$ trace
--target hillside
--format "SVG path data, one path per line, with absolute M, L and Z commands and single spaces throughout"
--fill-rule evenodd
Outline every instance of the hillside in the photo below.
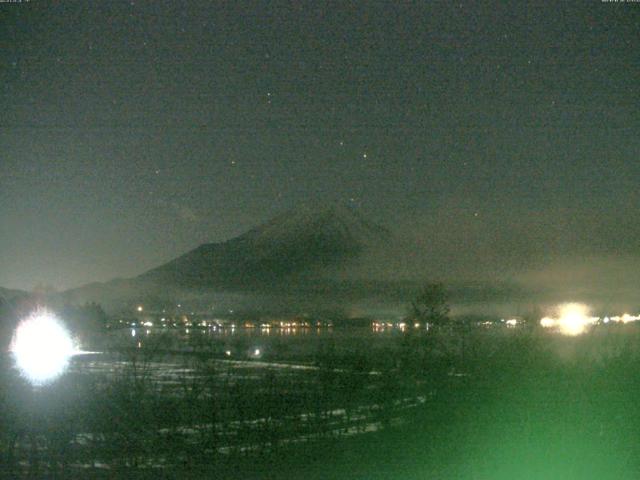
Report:
M 242 289 L 267 288 L 294 280 L 299 282 L 317 280 L 330 270 L 341 269 L 357 264 L 363 253 L 389 240 L 390 234 L 387 230 L 369 221 L 350 209 L 337 207 L 330 207 L 322 209 L 301 209 L 278 216 L 238 237 L 225 242 L 204 244 L 178 258 L 136 277 L 142 281 L 180 287 L 208 287 Z

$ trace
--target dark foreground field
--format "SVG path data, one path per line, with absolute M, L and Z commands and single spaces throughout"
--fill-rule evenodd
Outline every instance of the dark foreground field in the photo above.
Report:
M 370 479 L 633 479 L 640 478 L 640 358 L 635 347 L 640 337 L 633 325 L 604 328 L 577 338 L 562 338 L 540 331 L 475 331 L 464 334 L 411 335 L 389 338 L 387 348 L 354 351 L 324 347 L 316 352 L 314 361 L 293 367 L 262 362 L 226 362 L 213 358 L 205 351 L 180 358 L 183 368 L 175 368 L 173 377 L 157 374 L 167 355 L 127 351 L 111 354 L 113 368 L 96 372 L 95 366 L 78 365 L 57 383 L 33 391 L 5 365 L 0 401 L 2 471 L 5 478 L 67 478 Z

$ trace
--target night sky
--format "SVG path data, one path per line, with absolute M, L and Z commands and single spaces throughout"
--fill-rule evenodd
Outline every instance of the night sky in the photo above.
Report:
M 640 257 L 640 3 L 572 2 L 142 2 L 46 2 L 0 3 L 1 112 L 0 127 L 0 286 L 30 289 L 41 283 L 62 289 L 93 281 L 138 274 L 203 243 L 226 240 L 292 207 L 338 202 L 351 206 L 396 233 L 398 253 L 412 251 L 424 273 L 442 278 L 502 279 L 540 284 L 636 286 Z

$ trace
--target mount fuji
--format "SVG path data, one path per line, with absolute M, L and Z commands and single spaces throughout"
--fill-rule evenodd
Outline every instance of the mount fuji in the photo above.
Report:
M 151 304 L 162 304 L 179 299 L 191 298 L 196 304 L 200 299 L 204 304 L 214 296 L 242 298 L 242 302 L 251 302 L 255 308 L 262 308 L 267 301 L 274 303 L 299 303 L 312 298 L 316 301 L 337 301 L 353 294 L 362 295 L 362 282 L 350 279 L 350 274 L 366 267 L 380 250 L 387 248 L 392 240 L 390 231 L 366 218 L 351 208 L 333 205 L 319 208 L 300 208 L 281 214 L 239 236 L 223 242 L 204 244 L 164 264 L 131 278 L 117 279 L 102 283 L 93 283 L 60 293 L 62 302 L 76 304 L 90 301 L 99 303 L 111 310 L 142 301 Z
M 312 281 L 327 273 L 358 265 L 366 253 L 382 246 L 390 240 L 391 234 L 387 229 L 371 222 L 355 211 L 345 207 L 331 206 L 317 209 L 299 209 L 280 215 L 240 236 L 225 242 L 204 244 L 165 264 L 144 273 L 136 278 L 142 281 L 180 287 L 213 287 L 239 289 L 272 287 L 293 281 L 299 282 Z

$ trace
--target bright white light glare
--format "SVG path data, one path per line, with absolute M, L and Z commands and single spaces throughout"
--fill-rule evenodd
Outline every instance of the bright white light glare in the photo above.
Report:
M 558 306 L 557 310 L 557 317 L 545 317 L 541 319 L 540 323 L 542 327 L 549 328 L 553 328 L 557 327 L 561 333 L 572 336 L 579 335 L 585 332 L 588 327 L 595 324 L 599 321 L 599 317 L 593 317 L 589 316 L 589 306 L 579 303 L 569 303 Z
M 583 304 L 577 303 L 567 303 L 556 308 L 556 317 L 545 317 L 540 320 L 540 326 L 547 328 L 558 328 L 561 333 L 568 335 L 578 335 L 585 332 L 588 327 L 595 325 L 601 322 L 602 324 L 617 323 L 626 324 L 640 320 L 640 315 L 632 315 L 625 313 L 621 316 L 606 316 L 602 319 L 598 317 L 589 316 L 589 307 Z
M 588 315 L 589 311 L 587 306 L 583 304 L 573 303 L 563 305 L 560 309 L 559 325 L 562 333 L 569 335 L 578 335 L 584 333 L 584 332 L 589 324 L 594 323 Z
M 545 317 L 540 320 L 540 325 L 545 328 L 551 328 L 556 326 L 558 322 L 554 319 L 549 317 Z
M 620 319 L 623 323 L 627 323 L 639 320 L 640 318 L 639 316 L 633 316 L 627 313 L 624 313 Z
M 71 336 L 57 318 L 51 313 L 45 310 L 39 310 L 20 322 L 13 336 L 10 349 L 16 364 L 22 375 L 35 385 L 42 385 L 54 380 L 66 370 L 70 359 L 76 352 Z

